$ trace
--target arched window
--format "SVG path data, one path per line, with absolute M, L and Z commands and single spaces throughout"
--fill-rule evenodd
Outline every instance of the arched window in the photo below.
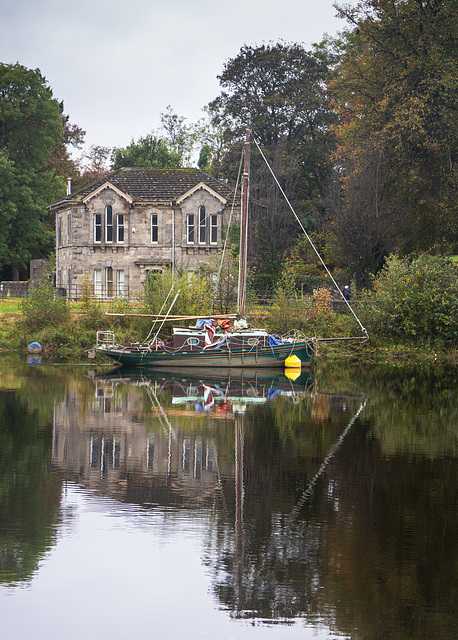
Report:
M 114 296 L 113 285 L 113 268 L 111 267 L 107 267 L 106 270 L 106 293 L 107 297 L 112 297 Z
M 201 244 L 205 244 L 206 240 L 206 213 L 205 206 L 200 206 L 199 209 L 199 217 L 198 215 L 199 223 L 199 243 Z
M 111 205 L 107 205 L 105 212 L 106 220 L 106 242 L 109 243 L 113 242 L 113 216 L 112 207 Z

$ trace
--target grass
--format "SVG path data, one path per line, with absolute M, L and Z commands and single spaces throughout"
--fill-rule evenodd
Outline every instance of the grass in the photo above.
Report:
M 18 313 L 20 310 L 20 304 L 21 298 L 0 298 L 0 314 L 14 313 Z

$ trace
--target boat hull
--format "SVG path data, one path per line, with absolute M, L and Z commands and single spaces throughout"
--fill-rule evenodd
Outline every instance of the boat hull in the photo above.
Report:
M 106 346 L 99 346 L 95 348 L 95 353 L 109 358 L 118 364 L 147 367 L 229 367 L 284 368 L 286 360 L 292 356 L 296 356 L 300 362 L 300 366 L 308 367 L 312 364 L 315 350 L 313 341 L 308 340 L 292 343 L 287 343 L 279 345 L 249 349 L 233 349 L 174 351 L 136 349 L 120 345 Z

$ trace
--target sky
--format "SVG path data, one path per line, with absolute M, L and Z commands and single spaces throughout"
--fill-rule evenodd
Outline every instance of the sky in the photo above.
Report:
M 79 0 L 0 0 L 0 63 L 18 63 L 32 69 L 40 69 L 53 91 L 54 97 L 64 101 L 64 109 L 71 122 L 86 131 L 86 146 L 125 147 L 134 139 L 147 135 L 160 126 L 160 116 L 169 106 L 190 125 L 203 117 L 203 107 L 220 94 L 217 76 L 222 72 L 224 63 L 237 55 L 243 45 L 257 45 L 270 42 L 300 42 L 308 49 L 325 34 L 334 35 L 346 26 L 337 16 L 331 0 L 229 0 L 224 3 L 216 0 Z

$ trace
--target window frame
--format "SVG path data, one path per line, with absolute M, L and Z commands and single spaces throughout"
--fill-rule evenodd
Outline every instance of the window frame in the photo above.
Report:
M 103 293 L 102 276 L 102 269 L 94 269 L 93 279 L 94 285 L 94 296 L 101 298 Z
M 158 244 L 159 242 L 159 225 L 158 214 L 156 213 L 152 213 L 151 216 L 151 243 L 154 244 Z
M 204 205 L 201 205 L 198 210 L 198 244 L 201 245 L 207 244 L 207 222 L 206 209 Z
M 94 216 L 94 243 L 100 244 L 102 241 L 102 214 L 100 213 L 95 213 Z
M 125 272 L 123 269 L 119 269 L 116 273 L 116 291 L 117 297 L 125 297 Z
M 111 298 L 115 297 L 114 294 L 114 272 L 113 267 L 109 266 L 105 268 L 106 286 L 106 296 L 107 298 Z
M 106 243 L 113 243 L 113 210 L 112 205 L 107 205 L 105 209 L 105 239 Z
M 217 245 L 218 241 L 218 215 L 216 214 L 210 214 L 209 219 L 210 217 L 210 244 L 215 245 Z
M 186 236 L 188 245 L 195 245 L 195 213 L 188 213 L 186 221 Z
M 117 214 L 116 221 L 116 240 L 118 244 L 123 244 L 124 242 L 125 233 L 124 214 L 120 213 L 121 214 Z

